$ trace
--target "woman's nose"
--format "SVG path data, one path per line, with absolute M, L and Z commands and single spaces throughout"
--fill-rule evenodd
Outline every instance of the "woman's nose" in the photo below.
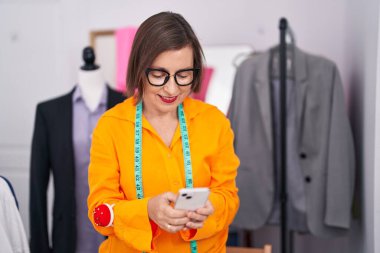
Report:
M 165 91 L 166 91 L 171 95 L 175 95 L 177 92 L 179 88 L 175 81 L 174 76 L 170 76 L 169 80 L 168 81 L 164 86 Z

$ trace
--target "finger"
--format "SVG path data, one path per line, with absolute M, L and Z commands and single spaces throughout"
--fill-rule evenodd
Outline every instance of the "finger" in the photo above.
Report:
M 213 212 L 214 211 L 210 209 L 200 208 L 201 209 L 197 209 L 196 212 L 197 214 L 205 216 L 210 216 Z
M 196 222 L 190 221 L 192 222 L 188 222 L 186 225 L 187 228 L 192 229 L 199 229 L 203 227 L 203 222 Z
M 170 219 L 169 218 L 168 223 L 172 225 L 177 225 L 177 226 L 181 225 L 183 226 L 187 224 L 185 223 L 187 223 L 191 220 L 187 217 L 183 217 L 185 218 L 174 219 Z
M 175 233 L 185 228 L 185 226 L 184 225 L 178 226 L 170 224 L 167 224 L 163 229 L 168 232 L 171 233 Z
M 214 208 L 212 204 L 208 199 L 205 205 L 206 208 L 210 208 L 210 209 L 214 210 Z
M 210 201 L 207 201 L 204 207 L 200 208 L 196 210 L 196 213 L 203 215 L 209 216 L 210 215 L 213 213 L 214 213 L 214 209 Z
M 167 202 L 170 203 L 174 203 L 176 201 L 177 197 L 177 195 L 172 192 L 168 192 L 164 193 L 164 196 Z
M 167 206 L 165 209 L 165 215 L 169 218 L 180 218 L 187 217 L 187 211 L 185 210 L 177 210 L 170 206 Z
M 208 216 L 206 215 L 202 215 L 198 213 L 194 212 L 189 212 L 187 217 L 196 222 L 197 221 L 202 222 L 207 219 Z

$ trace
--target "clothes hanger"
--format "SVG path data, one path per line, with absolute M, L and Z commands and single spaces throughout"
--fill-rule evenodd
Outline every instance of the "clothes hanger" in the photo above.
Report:
M 232 65 L 236 68 L 246 59 L 254 55 L 256 52 L 255 47 L 250 44 L 247 45 L 251 48 L 251 51 L 247 53 L 247 52 L 242 53 L 238 53 L 233 59 L 232 61 Z

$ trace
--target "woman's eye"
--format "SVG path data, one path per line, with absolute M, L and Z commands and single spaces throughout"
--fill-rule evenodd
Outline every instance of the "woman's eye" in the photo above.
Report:
M 177 78 L 183 78 L 181 79 L 188 78 L 191 76 L 192 72 L 186 71 L 182 72 L 181 72 L 177 74 Z
M 150 75 L 154 78 L 161 78 L 165 77 L 165 73 L 157 71 L 153 72 L 151 72 Z

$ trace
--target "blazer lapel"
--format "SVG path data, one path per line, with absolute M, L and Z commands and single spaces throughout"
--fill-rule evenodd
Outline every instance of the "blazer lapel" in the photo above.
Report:
M 257 73 L 255 82 L 255 86 L 263 124 L 264 129 L 267 141 L 271 150 L 273 145 L 272 128 L 271 96 L 270 95 L 270 61 L 272 49 L 268 51 L 263 54 L 263 59 L 258 66 Z M 304 53 L 296 47 L 294 49 L 295 82 L 296 91 L 297 119 L 297 131 L 302 130 L 301 128 L 302 116 L 304 112 L 306 93 L 308 85 L 307 78 L 307 67 L 306 54 Z
M 264 129 L 269 148 L 272 150 L 273 143 L 272 138 L 272 120 L 270 92 L 269 68 L 270 60 L 270 52 L 264 52 L 263 59 L 257 67 L 257 72 L 255 84 L 260 111 Z
M 63 146 L 67 148 L 67 153 L 68 163 L 71 164 L 72 171 L 69 172 L 74 176 L 75 171 L 73 144 L 73 111 L 72 98 L 75 88 L 70 92 L 70 93 L 65 96 L 62 105 L 61 115 L 59 117 L 61 120 L 62 132 L 62 136 L 65 136 L 63 140 L 64 141 L 64 145 Z
M 113 90 L 107 85 L 107 110 L 111 108 L 117 104 L 123 101 L 124 99 L 123 95 L 120 93 Z
M 297 124 L 297 131 L 301 134 L 299 135 L 301 138 L 302 134 L 301 123 L 302 121 L 304 112 L 306 95 L 308 85 L 307 74 L 307 67 L 306 54 L 304 53 L 296 47 L 294 49 L 295 83 L 296 95 L 297 104 L 296 102 L 297 108 L 297 118 L 296 116 Z

